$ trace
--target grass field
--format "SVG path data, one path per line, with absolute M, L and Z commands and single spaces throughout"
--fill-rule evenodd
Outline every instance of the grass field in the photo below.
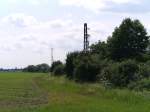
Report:
M 150 93 L 147 92 L 143 93 L 139 93 L 133 92 L 126 90 L 120 90 L 114 89 L 112 90 L 103 88 L 103 87 L 98 84 L 77 84 L 71 81 L 69 81 L 62 77 L 58 78 L 48 76 L 47 74 L 43 74 L 19 73 L 0 73 L 0 112 L 150 112 Z

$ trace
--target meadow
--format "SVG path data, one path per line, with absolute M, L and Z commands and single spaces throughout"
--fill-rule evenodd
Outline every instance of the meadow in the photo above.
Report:
M 102 85 L 98 84 L 87 84 L 89 83 L 80 84 L 70 81 L 63 77 L 54 77 L 47 75 L 49 74 L 37 73 L 24 73 L 18 72 L 10 73 L 6 73 L 2 72 L 4 73 L 0 73 L 0 112 L 85 112 L 140 112 L 149 112 L 150 110 L 150 93 L 145 91 L 146 92 L 137 92 L 126 90 L 113 89 L 105 88 Z

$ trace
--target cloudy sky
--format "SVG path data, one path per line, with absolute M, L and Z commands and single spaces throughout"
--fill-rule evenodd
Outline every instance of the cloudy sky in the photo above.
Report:
M 24 67 L 31 64 L 47 63 L 50 64 L 51 62 L 51 48 L 54 48 L 54 59 L 64 61 L 67 53 L 71 51 L 78 50 L 82 50 L 83 45 L 83 26 L 84 22 L 87 22 L 90 28 L 89 32 L 91 36 L 90 39 L 90 43 L 93 43 L 99 40 L 106 40 L 108 36 L 112 33 L 113 29 L 120 24 L 123 19 L 127 17 L 130 17 L 134 19 L 140 19 L 147 29 L 150 34 L 150 6 L 149 8 L 150 0 L 0 0 L 0 67 L 6 68 L 17 67 Z

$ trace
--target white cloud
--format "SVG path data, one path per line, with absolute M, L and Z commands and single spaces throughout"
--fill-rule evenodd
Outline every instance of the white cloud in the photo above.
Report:
M 28 4 L 29 6 L 29 4 L 34 6 L 38 6 L 42 4 L 47 4 L 49 0 L 6 0 L 3 2 L 9 4 L 13 5 L 24 4 Z
M 36 0 L 30 0 L 30 3 L 34 5 L 40 5 L 40 1 Z
M 26 16 L 25 14 L 19 13 L 15 13 L 17 14 L 12 14 L 3 18 L 2 21 L 4 24 L 8 24 L 11 25 L 11 24 L 16 26 L 19 27 L 26 27 L 37 24 L 37 20 L 32 16 Z
M 29 64 L 36 64 L 45 62 L 50 63 L 50 51 L 52 46 L 55 50 L 55 59 L 59 59 L 64 60 L 67 52 L 72 51 L 72 49 L 79 49 L 79 43 L 73 38 L 71 36 L 67 37 L 66 34 L 69 30 L 70 34 L 71 35 L 75 35 L 73 30 L 71 30 L 73 26 L 73 22 L 69 19 L 56 19 L 44 21 L 40 21 L 35 18 L 34 16 L 30 16 L 23 14 L 18 13 L 20 14 L 12 14 L 7 16 L 0 19 L 0 29 L 1 27 L 0 36 L 0 46 L 1 50 L 0 53 L 4 54 L 0 56 L 0 60 L 7 56 L 8 58 L 8 52 L 10 56 L 14 54 L 18 55 L 10 58 L 17 61 L 16 62 L 12 64 L 16 65 L 18 59 L 22 53 L 24 58 L 21 63 L 20 66 L 25 66 Z M 81 41 L 82 44 L 82 38 L 78 37 Z M 33 61 L 30 60 L 33 59 Z M 45 59 L 44 61 L 42 60 Z
M 122 4 L 131 3 L 135 4 L 139 4 L 141 0 L 104 0 L 106 1 L 115 2 L 113 3 Z
M 111 2 L 117 4 L 127 4 L 125 3 L 139 4 L 141 0 L 59 0 L 61 5 L 69 5 L 67 6 L 71 5 L 72 6 L 83 7 L 83 8 L 91 10 L 95 12 L 98 12 L 103 9 L 110 7 L 110 3 L 109 5 L 106 3 Z

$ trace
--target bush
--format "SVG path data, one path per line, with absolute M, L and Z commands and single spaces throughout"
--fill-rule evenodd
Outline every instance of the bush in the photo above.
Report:
M 108 54 L 108 52 L 107 43 L 103 41 L 103 42 L 100 41 L 96 43 L 91 45 L 90 48 L 91 53 L 94 54 L 98 54 L 99 55 L 101 59 L 103 59 L 107 58 Z
M 104 69 L 101 74 L 101 75 L 103 79 L 101 80 L 105 80 L 113 84 L 114 86 L 119 87 L 127 87 L 127 85 L 131 83 L 133 81 L 137 81 L 139 78 L 138 72 L 139 68 L 136 62 L 131 60 L 126 60 L 128 61 L 124 61 L 119 63 L 115 63 L 112 65 L 107 66 L 109 67 L 104 68 Z
M 67 56 L 66 63 L 65 72 L 66 70 L 66 77 L 70 79 L 73 79 L 73 75 L 75 67 L 76 66 L 74 62 L 76 61 L 74 60 L 78 57 L 76 56 L 79 56 L 80 52 L 71 52 L 73 53 L 69 53 Z
M 140 64 L 139 66 L 139 70 L 138 74 L 139 74 L 141 80 L 140 80 L 137 82 L 132 82 L 128 87 L 129 89 L 140 90 L 150 90 L 150 66 L 149 68 L 150 65 L 149 60 L 148 62 Z
M 76 60 L 76 67 L 74 71 L 74 76 L 76 81 L 83 82 L 93 82 L 97 80 L 97 76 L 99 72 L 99 65 L 98 61 L 90 56 L 86 55 L 87 56 L 79 56 Z
M 36 66 L 36 71 L 38 72 L 47 73 L 51 70 L 50 69 L 49 65 L 45 64 L 40 64 Z
M 63 64 L 62 62 L 58 60 L 59 61 L 56 61 L 52 63 L 50 71 L 53 72 L 55 68 L 56 67 Z
M 57 76 L 65 74 L 65 65 L 60 61 L 56 61 L 54 62 L 53 62 L 51 67 L 51 71 L 55 77 L 56 76 Z
M 149 78 L 150 76 L 150 68 L 148 64 L 140 64 L 139 69 L 139 74 L 141 77 L 142 78 Z
M 110 81 L 109 80 L 111 79 L 112 73 L 116 72 L 113 70 L 115 70 L 114 66 L 115 68 L 115 64 L 113 62 L 109 61 L 107 63 L 106 61 L 106 66 L 104 66 L 101 70 L 98 75 L 98 80 L 101 82 L 106 83 L 104 82 L 109 83 Z
M 145 63 L 150 60 L 150 54 L 146 53 L 144 54 L 142 54 L 135 56 L 135 58 L 137 61 L 143 63 L 141 62 Z
M 146 79 L 148 78 L 144 79 L 143 79 L 137 82 L 135 82 L 131 83 L 128 87 L 130 89 L 138 90 L 139 91 L 148 90 L 149 92 L 150 88 L 150 79 Z
M 65 74 L 64 68 L 65 70 L 65 68 L 63 64 L 59 64 L 61 65 L 56 66 L 53 71 L 53 74 L 56 76 L 60 76 Z

